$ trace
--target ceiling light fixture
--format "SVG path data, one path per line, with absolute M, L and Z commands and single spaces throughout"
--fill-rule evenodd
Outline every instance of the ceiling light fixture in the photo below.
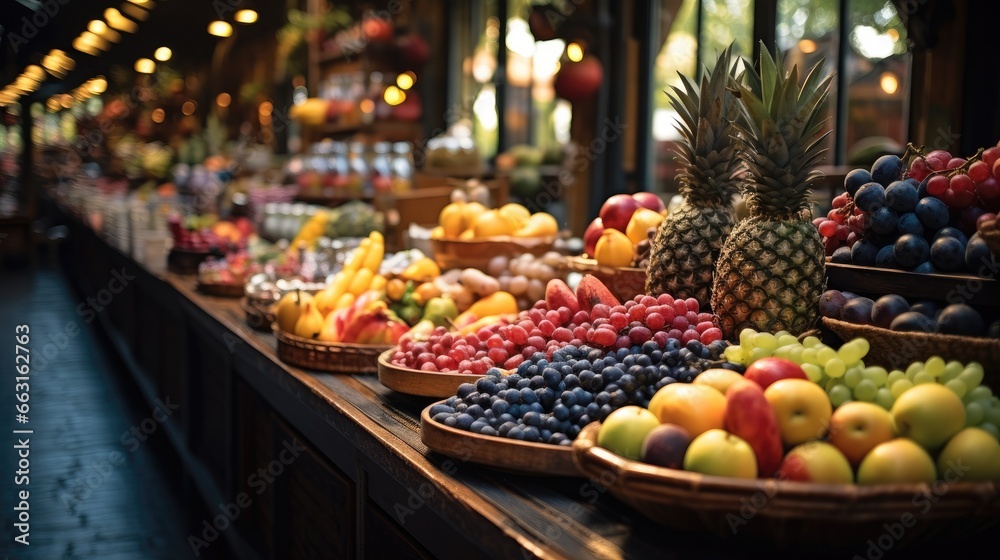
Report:
M 126 3 L 121 6 L 121 11 L 130 17 L 139 21 L 146 21 L 149 16 L 149 12 L 146 10 L 132 3 Z M 150 7 L 146 9 L 152 9 L 152 5 Z
M 103 13 L 108 26 L 116 30 L 129 33 L 136 33 L 138 26 L 134 21 L 128 19 L 120 12 L 114 8 L 109 8 Z
M 255 23 L 258 19 L 258 14 L 255 10 L 251 9 L 242 9 L 235 12 L 234 16 L 234 20 L 238 23 L 245 24 L 251 24 Z
M 110 42 L 115 43 L 119 42 L 121 39 L 121 34 L 110 28 L 108 26 L 103 20 L 92 20 L 88 25 L 88 31 Z
M 134 68 L 136 72 L 146 74 L 151 74 L 155 72 L 156 66 L 155 62 L 153 60 L 146 58 L 140 58 L 135 61 Z
M 164 46 L 156 49 L 154 53 L 154 58 L 159 61 L 165 62 L 171 59 L 172 55 L 172 50 L 169 48 Z

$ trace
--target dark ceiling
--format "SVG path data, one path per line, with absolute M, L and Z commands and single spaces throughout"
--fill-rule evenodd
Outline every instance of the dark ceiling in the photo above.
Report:
M 166 46 L 174 51 L 170 66 L 179 68 L 204 66 L 211 57 L 215 45 L 222 39 L 207 34 L 207 23 L 221 17 L 234 25 L 234 37 L 228 40 L 253 38 L 267 34 L 273 37 L 276 29 L 285 23 L 287 2 L 279 0 L 150 0 L 154 4 L 146 21 L 139 21 L 137 34 L 122 33 L 122 41 L 111 45 L 109 50 L 95 57 L 72 49 L 72 42 L 87 26 L 91 20 L 102 19 L 106 9 L 113 7 L 121 10 L 126 0 L 0 0 L 0 25 L 3 29 L 0 38 L 0 88 L 10 83 L 30 64 L 38 64 L 51 49 L 63 49 L 76 63 L 76 67 L 62 80 L 49 76 L 38 91 L 27 97 L 32 100 L 40 100 L 69 90 L 97 75 L 106 74 L 114 64 L 131 68 L 137 58 L 151 58 L 156 47 Z M 234 10 L 253 7 L 259 14 L 258 22 L 250 26 L 233 23 L 232 15 Z

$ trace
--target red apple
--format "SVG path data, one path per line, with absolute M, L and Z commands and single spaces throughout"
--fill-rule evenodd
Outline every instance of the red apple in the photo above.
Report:
M 592 97 L 598 90 L 603 80 L 603 69 L 600 61 L 594 56 L 587 54 L 578 62 L 573 62 L 565 58 L 561 61 L 560 68 L 556 76 L 553 86 L 557 95 L 572 102 L 584 101 Z
M 603 224 L 602 219 L 599 217 L 594 219 L 584 232 L 583 238 L 585 246 L 585 251 L 588 256 L 592 258 L 594 256 L 597 242 L 600 238 L 605 228 Z
M 644 191 L 635 193 L 632 195 L 633 197 L 641 207 L 647 208 L 656 212 L 661 212 L 665 209 L 665 205 L 660 197 L 654 193 Z
M 808 379 L 804 371 L 798 364 L 786 359 L 774 357 L 765 357 L 750 364 L 747 368 L 744 374 L 744 378 L 754 381 L 764 389 L 768 388 L 771 384 L 779 380 L 789 378 Z
M 631 195 L 623 194 L 620 194 L 609 197 L 601 208 L 599 214 L 605 228 L 612 228 L 624 233 L 632 216 L 637 208 L 639 208 L 639 203 Z

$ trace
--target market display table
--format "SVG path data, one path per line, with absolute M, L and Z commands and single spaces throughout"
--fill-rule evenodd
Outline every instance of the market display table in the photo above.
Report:
M 83 295 L 78 311 L 84 322 L 103 326 L 152 408 L 163 402 L 176 406 L 162 426 L 180 459 L 179 468 L 193 499 L 207 510 L 205 519 L 192 519 L 192 552 L 203 553 L 224 538 L 239 558 L 574 558 L 677 558 L 822 556 L 829 551 L 779 551 L 745 541 L 682 533 L 660 527 L 611 497 L 599 483 L 580 478 L 533 477 L 512 475 L 463 462 L 460 448 L 452 459 L 430 452 L 419 437 L 420 411 L 433 400 L 402 396 L 382 386 L 375 376 L 314 373 L 284 364 L 277 358 L 275 336 L 250 329 L 239 301 L 199 294 L 193 277 L 150 274 L 132 259 L 104 243 L 95 233 L 70 219 L 71 232 L 63 254 L 66 269 Z M 943 554 L 950 542 L 922 548 L 921 553 Z

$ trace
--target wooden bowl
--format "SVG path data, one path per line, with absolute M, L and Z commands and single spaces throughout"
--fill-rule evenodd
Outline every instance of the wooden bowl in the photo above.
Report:
M 550 476 L 576 476 L 580 475 L 573 461 L 573 452 L 571 447 L 515 440 L 496 436 L 486 436 L 450 427 L 435 421 L 430 417 L 429 410 L 436 404 L 444 404 L 445 400 L 428 405 L 421 413 L 421 441 L 432 450 L 464 462 L 469 462 L 516 474 Z
M 336 373 L 369 374 L 377 372 L 379 355 L 394 346 L 325 342 L 302 338 L 283 331 L 274 324 L 273 331 L 277 340 L 278 357 L 284 362 L 305 368 Z
M 491 259 L 497 256 L 513 257 L 526 253 L 541 256 L 553 249 L 555 237 L 541 238 L 529 238 L 497 237 L 486 240 L 431 239 L 431 247 L 436 261 L 443 270 L 458 268 L 475 268 L 485 271 Z
M 596 260 L 582 257 L 567 257 L 566 262 L 568 269 L 584 274 L 590 274 L 601 280 L 621 302 L 634 299 L 636 295 L 645 294 L 646 270 L 641 268 L 631 267 L 609 267 L 598 264 Z
M 1000 524 L 1000 493 L 996 482 L 958 482 L 950 484 L 892 484 L 865 486 L 796 482 L 773 479 L 741 479 L 713 476 L 655 466 L 626 459 L 596 445 L 600 423 L 596 422 L 585 427 L 573 444 L 573 458 L 581 472 L 610 491 L 616 497 L 658 523 L 685 531 L 709 532 L 724 538 L 740 537 L 780 546 L 804 544 L 827 547 L 857 546 L 864 551 L 867 541 L 887 534 L 886 525 L 908 524 L 893 544 L 900 545 L 942 534 L 952 536 L 981 531 Z
M 866 365 L 879 365 L 888 369 L 904 369 L 914 361 L 924 361 L 936 355 L 946 360 L 956 360 L 965 364 L 974 360 L 983 365 L 986 372 L 985 382 L 992 388 L 1000 389 L 1000 371 L 996 371 L 1000 360 L 1000 340 L 983 337 L 974 337 L 918 332 L 901 332 L 870 325 L 859 325 L 831 318 L 823 317 L 821 321 L 823 326 L 845 342 L 858 337 L 864 337 L 870 344 L 870 351 L 864 359 Z
M 475 383 L 482 375 L 449 372 L 428 372 L 396 365 L 391 363 L 391 356 L 397 351 L 395 347 L 380 354 L 378 358 L 378 378 L 383 385 L 397 392 L 414 396 L 444 398 L 455 395 L 459 386 L 464 383 Z

